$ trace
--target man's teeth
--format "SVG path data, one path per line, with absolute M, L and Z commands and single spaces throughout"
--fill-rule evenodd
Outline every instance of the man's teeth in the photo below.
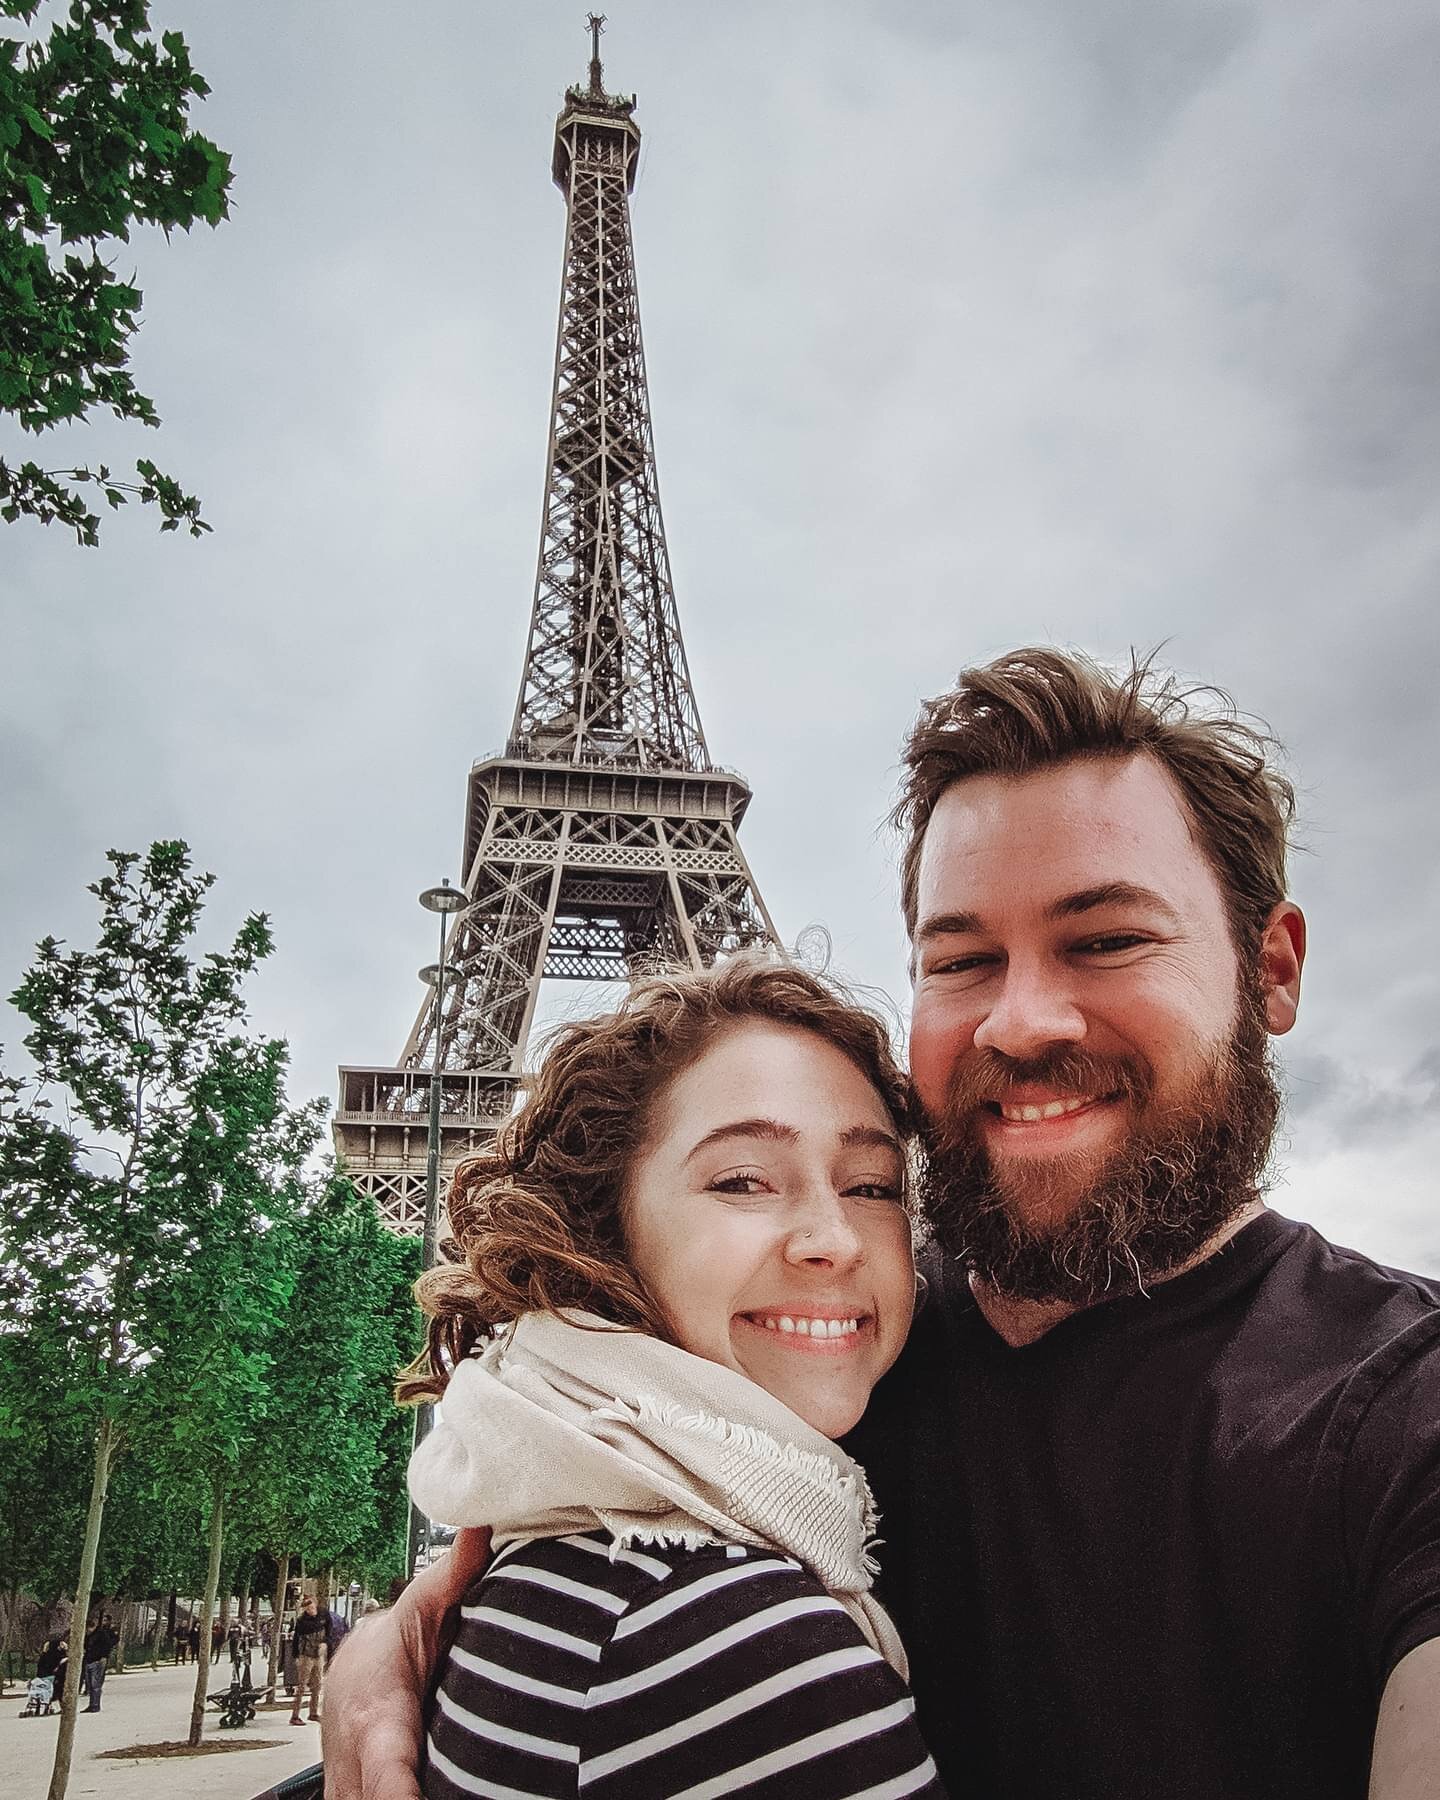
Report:
M 771 1316 L 767 1315 L 756 1320 L 768 1330 L 789 1334 L 807 1335 L 816 1338 L 839 1338 L 857 1333 L 859 1329 L 859 1318 L 837 1319 L 823 1319 L 800 1316 L 782 1315 Z
M 1053 1101 L 1047 1103 L 1015 1105 L 1001 1103 L 1000 1108 L 1001 1117 L 1010 1122 L 1035 1122 L 1051 1119 L 1072 1113 L 1092 1103 L 1093 1095 Z

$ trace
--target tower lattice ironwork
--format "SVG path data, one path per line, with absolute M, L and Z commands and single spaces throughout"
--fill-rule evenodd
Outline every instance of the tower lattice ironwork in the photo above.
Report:
M 467 903 L 449 929 L 446 985 L 430 989 L 396 1067 L 342 1067 L 335 1144 L 345 1170 L 397 1231 L 419 1232 L 423 1221 L 428 1089 L 437 1060 L 442 1073 L 442 1170 L 483 1145 L 514 1106 L 542 979 L 623 980 L 654 966 L 698 966 L 776 935 L 736 837 L 751 791 L 741 776 L 710 762 L 681 637 L 658 494 L 629 215 L 640 138 L 632 99 L 605 93 L 599 53 L 600 19 L 593 16 L 589 84 L 569 89 L 555 128 L 553 174 L 566 199 L 566 238 L 542 532 L 527 651 L 509 740 L 503 754 L 476 762 L 469 778 L 461 862 Z

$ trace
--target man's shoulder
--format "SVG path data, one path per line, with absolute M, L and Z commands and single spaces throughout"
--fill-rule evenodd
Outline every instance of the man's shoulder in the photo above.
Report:
M 1312 1226 L 1283 1219 L 1287 1242 L 1256 1289 L 1256 1306 L 1266 1314 L 1281 1314 L 1292 1330 L 1353 1357 L 1391 1351 L 1398 1355 L 1417 1352 L 1440 1335 L 1440 1279 L 1383 1263 L 1362 1251 L 1334 1243 Z

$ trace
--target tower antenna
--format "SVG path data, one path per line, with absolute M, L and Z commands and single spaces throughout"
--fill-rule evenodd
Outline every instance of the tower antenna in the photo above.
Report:
M 589 93 L 596 99 L 602 98 L 604 93 L 599 40 L 606 23 L 606 16 L 592 13 L 587 16 L 592 40 L 592 51 L 589 69 Z

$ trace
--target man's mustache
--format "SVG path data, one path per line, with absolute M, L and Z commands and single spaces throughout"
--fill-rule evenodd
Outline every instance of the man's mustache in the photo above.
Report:
M 1154 1072 L 1144 1058 L 1101 1054 L 1070 1045 L 1057 1045 L 1034 1057 L 1019 1059 L 989 1048 L 973 1052 L 959 1061 L 947 1090 L 943 1115 L 928 1122 L 931 1132 L 943 1140 L 954 1134 L 966 1137 L 973 1115 L 986 1105 L 1005 1104 L 1022 1089 L 1038 1087 L 1053 1091 L 1055 1097 L 1119 1098 L 1143 1106 L 1154 1090 Z

